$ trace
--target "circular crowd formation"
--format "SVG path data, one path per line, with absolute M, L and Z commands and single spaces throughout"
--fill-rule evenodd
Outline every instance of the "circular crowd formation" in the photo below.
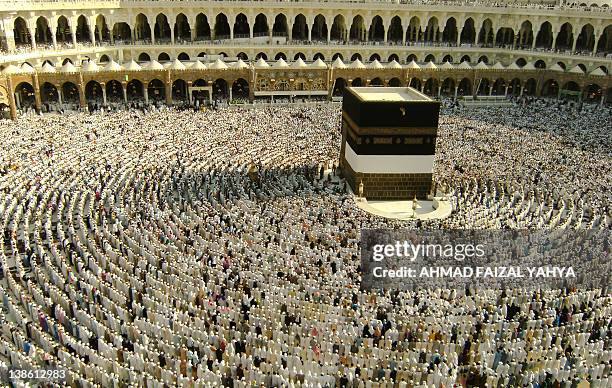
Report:
M 167 108 L 21 117 L 16 121 L 0 121 L 0 221 L 3 232 L 0 247 L 2 313 L 0 344 L 0 370 L 10 365 L 30 368 L 55 367 L 67 370 L 66 384 L 77 387 L 233 387 L 345 387 L 554 386 L 571 387 L 588 382 L 595 387 L 610 386 L 612 294 L 602 289 L 502 290 L 491 289 L 395 291 L 360 291 L 359 244 L 361 228 L 607 228 L 611 226 L 612 139 L 609 108 L 568 105 L 546 100 L 523 100 L 510 107 L 461 108 L 445 102 L 441 116 L 434 176 L 455 210 L 448 219 L 432 221 L 388 220 L 360 211 L 337 168 L 340 140 L 340 106 L 333 104 L 222 109 L 197 112 Z

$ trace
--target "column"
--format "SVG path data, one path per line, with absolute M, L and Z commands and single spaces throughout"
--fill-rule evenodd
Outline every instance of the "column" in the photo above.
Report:
M 425 81 L 422 81 L 420 87 L 420 92 L 422 93 L 424 89 L 425 83 Z
M 166 97 L 166 103 L 169 105 L 171 105 L 173 101 L 172 98 L 172 84 L 171 80 L 167 80 L 166 83 L 165 87 Z
M 554 34 L 551 48 L 552 49 L 554 50 L 556 46 L 557 39 L 559 32 L 558 32 Z
M 312 33 L 312 28 L 309 28 L 308 33 L 308 41 L 311 42 L 312 38 L 311 39 Z
M 127 84 L 126 82 L 122 82 L 122 88 L 124 100 L 125 101 L 123 102 L 127 104 L 128 100 L 127 99 Z
M 147 85 L 143 85 L 143 94 L 145 102 L 146 103 L 148 104 L 149 101 L 148 96 L 148 89 Z
M 458 87 L 459 89 L 458 84 L 456 87 L 455 85 L 454 98 L 456 99 L 458 95 Z
M 489 96 L 492 96 L 493 89 L 492 85 L 489 85 Z
M 33 50 L 36 50 L 37 46 L 36 47 L 36 42 L 35 29 L 29 28 L 28 29 L 30 33 L 31 39 L 31 45 Z
M 439 99 L 441 95 L 442 86 L 440 84 L 438 87 L 438 91 L 437 95 Z
M 476 30 L 475 37 L 475 41 L 474 45 L 477 46 L 479 45 L 479 32 L 480 31 Z
M 461 33 L 460 32 L 458 28 L 458 30 L 456 42 L 456 47 L 459 47 L 461 43 L 460 41 L 461 37 Z
M 71 20 L 70 23 L 69 27 L 71 32 L 73 46 L 76 47 L 77 43 L 76 36 L 76 30 L 74 27 L 74 25 L 78 22 L 75 20 Z
M 520 85 L 520 96 L 523 96 L 524 90 L 525 88 L 526 87 L 521 84 Z
M 536 35 L 534 35 L 532 41 L 532 48 L 530 49 L 534 50 L 536 46 Z
M 174 32 L 174 28 L 173 26 L 170 28 L 171 38 L 171 42 L 174 46 L 175 40 Z
M 327 42 L 329 43 L 331 39 L 331 28 L 332 27 L 328 28 L 327 33 Z
M 230 86 L 228 86 L 229 96 L 229 100 L 231 103 L 232 99 L 232 87 Z
M 11 92 L 13 91 L 13 83 L 11 78 L 10 75 L 7 79 L 9 94 L 8 92 L 9 104 L 10 112 L 10 116 L 12 120 L 16 120 L 17 116 L 17 110 L 16 106 L 15 93 Z
M 603 89 L 602 92 L 600 103 L 600 106 L 602 106 L 602 108 L 605 102 L 606 93 L 605 93 Z
M 19 109 L 21 109 L 21 104 L 20 97 L 19 93 L 15 92 L 14 95 L 16 108 Z
M 389 28 L 387 27 L 384 32 L 384 42 L 387 43 L 388 37 L 388 32 Z
M 191 40 L 192 42 L 195 41 L 197 31 L 194 24 L 192 27 L 190 24 L 191 29 L 190 32 L 191 36 Z M 232 30 L 233 32 L 233 29 Z
M 597 49 L 601 36 L 602 38 L 602 33 L 599 31 L 595 31 L 594 34 L 596 38 L 595 41 L 593 48 L 592 55 L 596 55 L 597 51 Z
M 573 54 L 575 53 L 576 49 L 577 41 L 578 39 L 577 38 L 573 39 L 573 40 L 571 52 Z
M 58 95 L 58 103 L 60 108 L 62 108 L 63 104 L 62 92 L 62 88 L 61 85 L 55 85 Z
M 103 105 L 107 105 L 106 85 L 105 83 L 101 83 L 102 94 L 103 100 Z
M 288 29 L 287 31 L 288 35 L 287 37 L 287 41 L 290 42 L 292 41 L 292 26 L 293 25 L 288 25 Z M 289 24 L 289 22 L 287 23 Z
M 506 85 L 505 89 L 504 96 L 507 97 L 509 86 L 510 85 Z

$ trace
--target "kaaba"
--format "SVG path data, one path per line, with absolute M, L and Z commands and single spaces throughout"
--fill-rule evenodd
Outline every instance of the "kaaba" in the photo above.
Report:
M 440 102 L 433 100 L 415 89 L 407 87 L 349 87 L 344 90 L 342 109 L 342 141 L 340 159 L 340 166 L 344 176 L 355 193 L 359 193 L 360 184 L 363 183 L 363 196 L 368 199 L 377 200 L 409 200 L 415 198 L 426 199 L 432 190 L 433 178 L 433 170 L 440 106 Z

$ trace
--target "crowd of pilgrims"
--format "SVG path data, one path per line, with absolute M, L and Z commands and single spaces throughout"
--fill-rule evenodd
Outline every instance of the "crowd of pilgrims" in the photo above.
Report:
M 612 165 L 609 107 L 577 107 L 540 99 L 507 106 L 464 109 L 446 103 L 441 113 L 435 167 L 437 187 L 455 207 L 451 217 L 438 221 L 388 220 L 359 210 L 337 167 L 341 138 L 339 105 L 229 108 L 199 112 L 169 108 L 23 116 L 16 121 L 0 121 L 0 221 L 3 231 L 0 246 L 2 312 L 0 316 L 0 372 L 10 367 L 66 369 L 66 385 L 77 387 L 441 387 L 461 386 L 498 387 L 609 387 L 612 356 L 611 336 L 612 296 L 607 289 L 420 289 L 416 291 L 360 290 L 359 243 L 361 228 L 610 228 Z

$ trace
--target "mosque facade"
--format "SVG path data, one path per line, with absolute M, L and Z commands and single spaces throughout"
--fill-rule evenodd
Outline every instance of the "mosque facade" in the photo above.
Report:
M 40 108 L 47 104 L 74 104 L 85 108 L 91 101 L 107 102 L 156 99 L 170 103 L 204 97 L 250 100 L 282 96 L 290 99 L 318 97 L 332 99 L 341 95 L 345 86 L 411 86 L 430 96 L 521 95 L 569 96 L 605 103 L 612 93 L 608 72 L 612 63 L 612 14 L 608 0 L 598 0 L 588 4 L 541 0 L 510 2 L 362 1 L 216 1 L 27 1 L 0 1 L 0 43 L 1 49 L 0 104 L 10 108 L 12 114 L 26 106 Z

